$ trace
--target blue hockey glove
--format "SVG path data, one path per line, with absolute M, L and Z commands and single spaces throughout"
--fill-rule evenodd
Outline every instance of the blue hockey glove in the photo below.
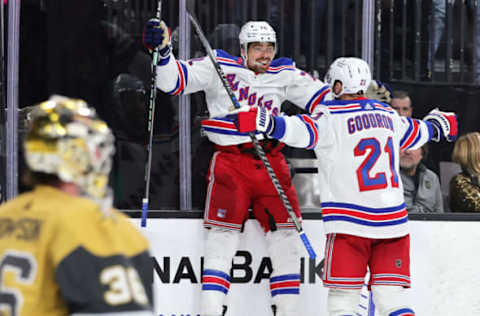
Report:
M 159 53 L 162 57 L 166 57 L 170 54 L 171 48 L 171 38 L 170 33 L 166 24 L 158 19 L 152 17 L 146 24 L 144 31 L 142 35 L 142 41 L 144 46 L 151 51 L 158 47 Z

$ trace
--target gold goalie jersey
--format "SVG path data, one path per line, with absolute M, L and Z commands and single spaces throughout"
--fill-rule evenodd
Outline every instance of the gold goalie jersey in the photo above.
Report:
M 22 316 L 93 315 L 152 315 L 152 282 L 153 274 L 147 240 L 135 229 L 126 216 L 117 211 L 108 216 L 103 215 L 94 203 L 86 199 L 68 195 L 52 187 L 38 186 L 34 191 L 24 194 L 0 207 L 0 315 Z

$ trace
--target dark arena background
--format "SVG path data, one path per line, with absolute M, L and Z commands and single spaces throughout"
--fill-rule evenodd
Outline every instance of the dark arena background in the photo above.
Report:
M 171 30 L 173 54 L 183 60 L 205 56 L 205 51 L 187 17 L 186 9 L 194 11 L 211 46 L 239 57 L 240 47 L 238 37 L 242 25 L 249 20 L 265 20 L 275 29 L 277 38 L 277 57 L 292 57 L 297 67 L 322 81 L 330 63 L 339 56 L 359 56 L 369 63 L 374 78 L 389 86 L 392 93 L 407 93 L 412 101 L 413 117 L 421 119 L 433 108 L 457 113 L 460 135 L 480 131 L 480 12 L 478 1 L 422 0 L 162 0 L 162 18 Z M 115 134 L 115 153 L 113 169 L 109 181 L 114 193 L 114 206 L 129 215 L 138 226 L 145 189 L 145 172 L 147 159 L 149 100 L 151 81 L 151 54 L 142 44 L 142 31 L 147 20 L 155 16 L 157 0 L 2 0 L 1 5 L 0 152 L 0 203 L 32 188 L 24 183 L 25 167 L 21 142 L 31 106 L 56 94 L 85 99 L 109 125 Z M 200 122 L 209 116 L 203 92 L 171 97 L 158 89 L 155 104 L 155 118 L 153 126 L 149 224 L 144 232 L 152 242 L 154 281 L 157 287 L 158 315 L 197 315 L 203 257 L 203 211 L 205 204 L 207 173 L 214 146 L 202 133 Z M 449 209 L 449 181 L 461 168 L 451 160 L 454 143 L 430 143 L 425 165 L 439 176 L 445 213 L 409 213 L 412 236 L 412 260 L 415 300 L 420 315 L 479 315 L 478 298 L 478 255 L 470 250 L 480 247 L 479 214 Z M 289 163 L 305 226 L 319 257 L 312 260 L 305 254 L 299 261 L 302 272 L 302 316 L 326 313 L 326 291 L 321 284 L 323 232 L 317 183 L 316 157 L 313 151 L 284 147 L 283 152 Z M 245 228 L 248 233 L 234 259 L 234 277 L 230 316 L 271 315 L 267 280 L 272 267 L 262 240 L 263 233 L 255 221 L 248 221 Z M 365 309 L 357 315 L 377 315 L 365 288 Z M 281 110 L 288 114 L 302 113 L 292 104 L 285 102 Z M 251 295 L 247 305 L 239 298 Z M 255 303 L 264 305 L 257 310 Z

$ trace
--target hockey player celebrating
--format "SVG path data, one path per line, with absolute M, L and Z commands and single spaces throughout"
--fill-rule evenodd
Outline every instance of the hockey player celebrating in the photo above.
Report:
M 422 120 L 400 117 L 391 107 L 379 101 L 365 98 L 364 93 L 372 80 L 368 63 L 358 58 L 339 58 L 332 63 L 325 78 L 337 99 L 323 103 L 311 117 L 311 125 L 304 125 L 305 115 L 287 117 L 273 116 L 262 109 L 242 109 L 238 114 L 239 130 L 245 132 L 260 131 L 291 146 L 308 148 L 314 147 L 318 160 L 319 180 L 322 214 L 326 235 L 325 262 L 323 278 L 324 286 L 329 287 L 328 310 L 330 316 L 355 315 L 368 265 L 370 272 L 369 284 L 376 307 L 381 316 L 414 315 L 413 309 L 409 306 L 405 296 L 405 288 L 410 287 L 410 244 L 407 224 L 408 218 L 399 171 L 399 151 L 419 148 L 430 140 L 438 141 L 443 138 L 452 142 L 457 134 L 457 122 L 454 114 L 433 110 Z
M 29 127 L 24 145 L 26 161 L 34 187 L 34 191 L 23 194 L 0 207 L 0 224 L 3 228 L 0 237 L 0 273 L 1 279 L 0 314 L 25 316 L 96 315 L 153 315 L 152 296 L 152 269 L 147 240 L 136 229 L 125 215 L 111 208 L 111 195 L 107 184 L 114 150 L 113 135 L 105 123 L 97 118 L 94 111 L 82 100 L 55 96 L 33 107 L 29 115 Z
M 222 315 L 222 306 L 230 286 L 230 271 L 232 259 L 237 249 L 243 224 L 247 220 L 250 207 L 264 230 L 273 269 L 270 280 L 272 297 L 277 310 L 277 316 L 289 316 L 298 315 L 296 305 L 298 299 L 300 282 L 298 235 L 261 161 L 256 155 L 248 133 L 239 133 L 232 118 L 224 117 L 229 113 L 232 103 L 216 72 L 212 63 L 208 58 L 200 58 L 187 61 L 176 60 L 171 51 L 169 33 L 164 22 L 153 19 L 147 22 L 142 41 L 150 49 L 159 48 L 160 58 L 157 69 L 157 87 L 172 95 L 187 94 L 199 91 L 205 92 L 210 118 L 201 123 L 210 141 L 216 144 L 216 151 L 212 157 L 209 171 L 204 223 L 208 230 L 205 247 L 201 302 L 201 315 L 217 316 Z M 278 114 L 283 101 L 288 100 L 310 112 L 329 94 L 329 87 L 294 66 L 293 61 L 286 58 L 274 59 L 277 47 L 275 31 L 266 21 L 247 22 L 241 29 L 239 36 L 242 57 L 234 57 L 221 50 L 215 50 L 217 60 L 222 67 L 228 81 L 240 104 L 264 109 L 269 113 Z M 296 192 L 292 185 L 288 167 L 281 151 L 284 145 L 276 141 L 265 140 L 261 143 L 297 217 L 301 218 Z M 258 139 L 263 139 L 263 135 L 257 134 Z

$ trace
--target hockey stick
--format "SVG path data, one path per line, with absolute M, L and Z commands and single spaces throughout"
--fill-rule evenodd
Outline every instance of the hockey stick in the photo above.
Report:
M 296 228 L 303 243 L 311 259 L 314 259 L 316 256 L 315 252 L 302 228 L 298 218 L 295 214 L 292 207 L 277 178 L 274 171 L 269 162 L 264 151 L 254 133 L 250 131 L 249 135 L 256 151 L 258 155 L 261 159 L 270 177 L 272 182 Z M 216 71 L 233 104 L 236 109 L 240 108 L 240 105 L 229 84 L 221 67 L 217 61 L 213 51 L 197 20 L 190 12 L 186 12 L 195 29 L 199 37 L 200 41 L 205 49 L 209 58 L 213 64 Z
M 146 227 L 147 220 L 149 207 L 149 194 L 150 186 L 151 168 L 152 160 L 153 138 L 153 127 L 155 110 L 156 90 L 156 84 L 158 56 L 158 47 L 156 47 L 153 52 L 152 58 L 151 69 L 151 83 L 149 101 L 149 110 L 148 123 L 149 139 L 148 148 L 147 146 L 148 155 L 147 162 L 145 168 L 145 180 L 146 184 L 145 189 L 145 195 L 142 201 L 142 207 L 141 226 Z M 156 18 L 160 20 L 161 14 L 162 0 L 159 0 L 157 5 Z

